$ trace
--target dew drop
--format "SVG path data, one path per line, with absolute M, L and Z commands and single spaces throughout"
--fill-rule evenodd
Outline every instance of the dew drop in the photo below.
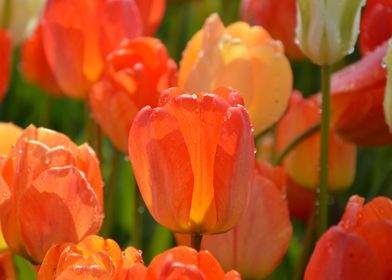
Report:
M 197 99 L 197 95 L 196 94 L 192 94 L 191 96 L 193 99 Z

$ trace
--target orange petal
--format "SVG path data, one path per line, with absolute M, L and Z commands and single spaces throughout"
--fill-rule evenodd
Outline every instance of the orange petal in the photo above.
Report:
M 23 131 L 21 128 L 11 123 L 0 123 L 0 139 L 1 137 L 0 146 L 0 155 L 4 155 L 7 156 L 11 150 L 12 145 L 14 145 L 22 133 Z
M 2 100 L 7 90 L 10 76 L 11 58 L 11 49 L 12 51 L 11 43 L 11 39 L 7 31 L 2 29 L 0 29 L 0 56 L 2 57 L 2 61 L 0 65 L 0 101 Z
M 153 0 L 149 1 L 139 0 L 135 0 L 141 14 L 141 18 L 143 23 L 143 34 L 146 36 L 153 36 L 156 32 L 162 20 L 166 6 L 166 0 Z

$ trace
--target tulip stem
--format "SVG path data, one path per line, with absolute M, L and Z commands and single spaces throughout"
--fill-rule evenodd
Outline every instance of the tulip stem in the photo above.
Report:
M 111 233 L 112 228 L 114 208 L 116 188 L 117 177 L 119 168 L 118 165 L 120 159 L 121 153 L 117 149 L 113 148 L 111 167 L 109 176 L 106 187 L 105 206 L 105 217 L 103 225 L 101 230 L 101 234 L 105 237 L 109 237 Z
M 273 162 L 274 166 L 281 164 L 288 154 L 303 141 L 315 133 L 320 130 L 320 123 L 317 123 L 306 130 L 292 141 L 292 142 L 287 145 L 283 151 Z
M 321 128 L 321 135 L 320 158 L 320 178 L 318 202 L 318 219 L 317 232 L 319 239 L 326 230 L 328 225 L 328 165 L 329 143 L 329 137 L 330 105 L 330 91 L 331 69 L 331 65 L 322 65 L 321 68 L 321 79 L 322 101 Z
M 134 213 L 134 222 L 132 232 L 132 245 L 137 248 L 141 248 L 142 243 L 141 240 L 142 219 L 142 212 L 140 211 L 142 206 L 141 199 L 142 199 L 139 190 L 136 179 L 135 178 L 134 187 L 134 199 L 133 204 L 134 210 L 133 215 Z
M 192 233 L 191 236 L 191 247 L 195 249 L 196 251 L 200 251 L 202 239 L 203 236 L 200 234 L 196 233 Z

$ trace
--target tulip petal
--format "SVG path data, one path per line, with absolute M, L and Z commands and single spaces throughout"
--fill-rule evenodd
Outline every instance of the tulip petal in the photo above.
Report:
M 0 102 L 5 94 L 8 87 L 10 75 L 11 59 L 11 39 L 7 31 L 0 29 L 0 55 L 2 59 L 1 63 L 0 64 Z
M 26 248 L 34 260 L 42 260 L 46 251 L 54 244 L 59 242 L 70 241 L 75 242 L 87 235 L 98 231 L 101 225 L 103 216 L 102 215 L 101 209 L 97 208 L 98 203 L 96 195 L 89 185 L 85 178 L 78 170 L 73 167 L 66 167 L 62 168 L 53 168 L 45 171 L 32 182 L 32 186 L 24 192 L 21 198 L 19 212 L 20 219 L 24 221 L 20 225 L 21 232 Z M 57 215 L 53 216 L 53 211 L 56 211 Z M 45 201 L 44 205 L 41 201 Z M 57 217 L 61 217 L 60 221 Z
M 11 123 L 0 123 L 0 135 L 1 139 L 0 144 L 0 155 L 8 156 L 9 152 L 10 152 L 12 147 L 20 136 L 22 134 L 23 130 L 17 126 Z M 1 168 L 0 171 L 1 173 Z

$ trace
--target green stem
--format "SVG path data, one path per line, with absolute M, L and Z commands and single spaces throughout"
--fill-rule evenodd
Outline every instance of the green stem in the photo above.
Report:
M 3 5 L 3 11 L 2 18 L 1 27 L 5 29 L 8 29 L 10 23 L 11 17 L 11 0 L 5 0 L 5 1 Z
M 330 89 L 331 69 L 331 65 L 325 65 L 321 67 L 321 79 L 322 101 L 321 131 L 320 161 L 320 182 L 319 186 L 318 207 L 318 219 L 317 232 L 319 239 L 326 230 L 328 225 L 328 164 L 329 142 L 329 132 L 330 110 Z
M 196 233 L 192 233 L 191 236 L 191 247 L 195 249 L 196 251 L 200 251 L 202 239 L 203 236 L 200 234 Z
M 134 189 L 134 197 L 133 205 L 134 209 L 133 210 L 134 218 L 134 222 L 132 232 L 132 245 L 137 248 L 141 248 L 142 243 L 141 240 L 142 220 L 142 211 L 141 213 L 140 209 L 142 206 L 141 199 L 142 199 L 139 191 L 137 183 L 135 178 Z
M 299 259 L 294 272 L 293 280 L 299 280 L 303 279 L 303 277 L 305 270 L 307 264 L 314 244 L 315 232 L 315 212 L 314 210 L 307 224 L 307 226 L 303 245 Z
M 289 143 L 280 155 L 275 159 L 273 163 L 274 165 L 278 165 L 282 163 L 285 158 L 294 148 L 307 138 L 317 132 L 320 128 L 320 124 L 318 123 L 310 127 L 297 137 L 290 143 Z
M 110 173 L 107 184 L 106 186 L 107 190 L 105 198 L 105 219 L 101 230 L 101 234 L 105 237 L 109 237 L 112 229 L 113 217 L 115 200 L 116 188 L 116 184 L 118 175 L 119 167 L 119 161 L 122 154 L 117 149 L 113 148 L 112 160 L 111 165 Z

